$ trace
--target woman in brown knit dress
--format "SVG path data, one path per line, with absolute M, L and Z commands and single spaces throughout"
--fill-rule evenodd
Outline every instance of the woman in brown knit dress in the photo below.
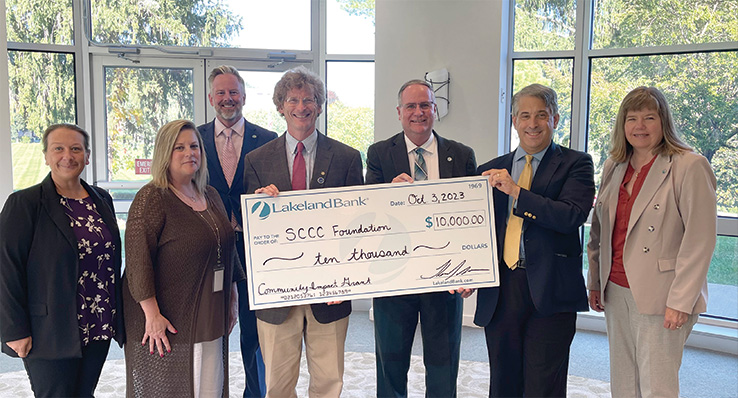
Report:
M 234 235 L 220 198 L 213 188 L 206 185 L 207 171 L 201 136 L 192 122 L 178 119 L 163 126 L 157 134 L 152 165 L 152 180 L 139 191 L 130 208 L 125 232 L 126 266 L 123 280 L 124 318 L 129 337 L 125 348 L 128 397 L 228 397 L 228 336 L 237 319 L 237 295 L 235 282 L 244 278 L 235 249 Z

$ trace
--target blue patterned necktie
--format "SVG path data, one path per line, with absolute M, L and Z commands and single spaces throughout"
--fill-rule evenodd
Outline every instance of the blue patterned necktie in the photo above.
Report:
M 413 151 L 416 153 L 416 157 L 414 167 L 414 180 L 419 181 L 424 181 L 428 179 L 427 171 L 426 166 L 425 160 L 423 156 L 424 148 L 418 147 Z

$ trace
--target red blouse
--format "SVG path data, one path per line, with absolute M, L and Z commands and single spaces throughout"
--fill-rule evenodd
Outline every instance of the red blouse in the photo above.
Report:
M 623 251 L 626 238 L 629 221 L 633 205 L 642 187 L 648 173 L 656 158 L 655 155 L 651 161 L 642 167 L 640 172 L 636 174 L 634 169 L 629 163 L 624 177 L 620 186 L 614 226 L 612 236 L 612 263 L 609 280 L 618 285 L 623 287 L 630 288 L 623 264 Z M 629 196 L 625 185 L 630 182 L 635 173 L 636 180 L 632 188 L 632 192 Z

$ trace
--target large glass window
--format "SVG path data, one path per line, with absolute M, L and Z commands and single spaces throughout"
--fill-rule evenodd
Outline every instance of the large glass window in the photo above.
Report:
M 734 74 L 738 67 L 738 52 L 710 52 L 702 53 L 604 58 L 592 59 L 592 83 L 590 93 L 590 106 L 588 144 L 589 152 L 595 157 L 596 175 L 600 174 L 609 146 L 610 133 L 621 101 L 628 92 L 639 86 L 654 86 L 659 88 L 667 98 L 677 128 L 684 140 L 711 163 L 718 180 L 718 209 L 721 213 L 738 214 L 738 175 L 735 170 L 738 166 L 738 82 Z
M 123 0 L 119 1 L 92 1 L 92 37 L 95 42 L 122 45 L 139 45 L 205 47 L 225 47 L 271 49 L 310 50 L 311 36 L 311 11 L 310 0 L 229 1 L 183 0 L 174 2 Z
M 374 54 L 374 37 L 375 17 L 374 0 L 327 0 L 327 37 L 326 52 L 330 54 Z
M 73 45 L 73 17 L 72 0 L 40 1 L 18 0 L 6 0 L 6 18 L 7 40 L 11 42 L 66 45 Z
M 717 241 L 712 260 L 708 273 L 708 278 L 709 286 L 708 314 L 730 319 L 738 319 L 738 307 L 736 304 L 736 297 L 738 297 L 738 237 L 734 236 L 724 236 L 718 235 Z
M 276 84 L 282 76 L 282 72 L 248 71 L 239 71 L 244 80 L 246 87 L 246 102 L 243 113 L 245 118 L 250 122 L 277 133 L 282 134 L 286 129 L 286 122 L 277 110 L 272 98 L 274 90 Z
M 698 0 L 655 1 L 649 0 L 598 0 L 594 2 L 593 41 L 592 47 L 596 49 L 619 48 L 629 48 L 710 43 L 736 41 L 738 15 L 735 11 L 737 4 L 733 1 Z
M 374 141 L 374 62 L 327 62 L 327 103 L 325 111 L 327 112 L 327 134 L 332 137 L 360 151 L 364 164 L 366 160 L 366 150 Z
M 145 180 L 150 178 L 149 174 L 137 173 L 135 160 L 152 158 L 156 133 L 167 122 L 177 119 L 193 119 L 194 113 L 193 90 L 193 71 L 189 69 L 160 68 L 105 67 L 106 121 L 108 161 L 108 181 L 122 181 Z
M 8 51 L 9 71 L 10 118 L 13 172 L 13 187 L 16 191 L 38 183 L 45 177 L 49 170 L 45 163 L 42 151 L 41 138 L 44 131 L 49 125 L 60 123 L 76 123 L 74 60 L 73 54 L 23 51 Z
M 110 190 L 119 203 L 125 203 L 150 176 L 139 166 L 152 157 L 155 133 L 166 122 L 180 117 L 202 123 L 207 121 L 207 76 L 206 65 L 241 63 L 247 96 L 244 114 L 249 120 L 279 133 L 286 129 L 284 119 L 277 113 L 271 100 L 274 85 L 286 68 L 302 64 L 322 74 L 332 91 L 323 113 L 331 118 L 321 118 L 321 130 L 364 151 L 373 140 L 373 106 L 374 0 L 283 0 L 261 1 L 220 0 L 150 1 L 124 0 L 81 1 L 65 0 L 49 2 L 6 0 L 6 4 L 10 75 L 11 123 L 14 188 L 19 189 L 38 182 L 47 173 L 39 143 L 42 131 L 51 123 L 70 122 L 88 128 L 92 136 L 93 154 L 86 178 Z M 284 51 L 290 53 L 284 60 L 268 57 L 266 52 L 253 50 Z M 74 21 L 82 21 L 90 27 L 75 31 Z M 118 49 L 117 46 L 144 46 L 141 51 Z M 89 34 L 90 43 L 75 43 L 75 37 L 86 39 Z
M 573 50 L 575 46 L 575 38 L 576 28 L 575 24 L 576 0 L 517 0 L 514 9 L 514 27 L 515 31 L 514 44 L 514 51 L 536 51 Z
M 513 66 L 513 92 L 517 92 L 524 87 L 536 83 L 551 87 L 556 91 L 560 117 L 558 127 L 554 132 L 553 141 L 560 145 L 569 146 L 571 130 L 571 116 L 573 69 L 573 59 L 563 59 L 525 60 L 515 60 Z M 511 132 L 511 148 L 516 148 L 519 144 L 519 137 L 515 132 Z

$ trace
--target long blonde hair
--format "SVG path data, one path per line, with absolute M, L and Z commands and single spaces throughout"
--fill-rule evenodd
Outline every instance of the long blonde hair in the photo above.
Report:
M 626 117 L 629 111 L 652 110 L 657 112 L 661 120 L 663 136 L 662 140 L 653 150 L 656 155 L 672 155 L 692 151 L 693 149 L 681 140 L 676 130 L 668 104 L 665 97 L 657 88 L 641 86 L 628 93 L 623 100 L 620 106 L 611 136 L 611 144 L 610 155 L 614 161 L 621 163 L 627 161 L 633 153 L 633 147 L 627 141 L 624 128 Z
M 170 164 L 174 146 L 180 133 L 185 130 L 194 130 L 199 143 L 200 155 L 200 166 L 192 179 L 196 189 L 199 193 L 203 193 L 208 182 L 207 161 L 202 138 L 194 123 L 188 120 L 181 119 L 169 122 L 160 128 L 155 139 L 155 143 L 151 174 L 153 184 L 160 188 L 171 188 L 172 186 L 168 171 Z

